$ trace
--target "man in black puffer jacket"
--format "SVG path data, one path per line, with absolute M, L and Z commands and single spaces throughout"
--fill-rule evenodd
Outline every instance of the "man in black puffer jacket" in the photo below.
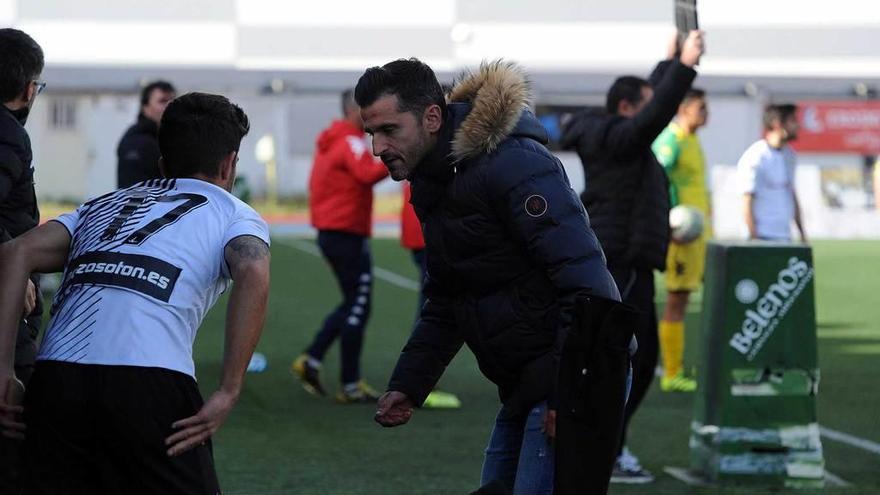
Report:
M 453 88 L 448 106 L 432 69 L 414 58 L 367 69 L 354 91 L 367 132 L 373 136 L 373 150 L 389 169 L 393 180 L 412 180 L 412 202 L 424 229 L 427 260 L 426 302 L 416 327 L 402 352 L 386 392 L 379 401 L 376 420 L 387 427 L 407 423 L 415 406 L 420 406 L 463 343 L 472 350 L 484 375 L 497 385 L 502 403 L 483 466 L 482 483 L 500 482 L 516 493 L 551 493 L 553 486 L 554 455 L 541 426 L 552 436 L 555 423 L 556 360 L 571 323 L 577 297 L 588 295 L 619 301 L 619 295 L 585 211 L 559 162 L 545 147 L 546 132 L 527 107 L 529 90 L 524 74 L 514 65 L 500 62 L 483 65 L 478 72 L 465 75 Z
M 669 240 L 669 216 L 670 205 L 667 176 L 651 150 L 652 143 L 672 119 L 696 75 L 694 68 L 703 52 L 702 32 L 692 31 L 684 43 L 679 58 L 661 62 L 648 81 L 632 76 L 618 78 L 607 93 L 606 112 L 587 112 L 574 117 L 563 130 L 562 147 L 577 150 L 585 170 L 585 189 L 581 196 L 597 236 L 608 259 L 608 265 L 624 301 L 644 313 L 636 332 L 639 348 L 633 359 L 633 383 L 626 409 L 626 423 L 644 397 L 653 378 L 657 361 L 658 345 L 653 270 L 664 270 Z M 654 478 L 636 462 L 625 462 L 619 458 L 612 481 L 647 482 Z
M 0 99 L 3 103 L 0 107 L 0 244 L 22 235 L 39 224 L 39 216 L 34 185 L 31 142 L 24 125 L 37 96 L 46 85 L 39 80 L 44 62 L 42 49 L 30 36 L 18 29 L 0 29 Z M 25 313 L 19 325 L 15 346 L 14 367 L 16 378 L 26 385 L 32 373 L 37 352 L 36 339 L 41 323 L 43 309 L 39 289 L 39 275 L 33 275 L 27 289 L 22 286 L 23 302 L 27 291 Z M 0 436 L 0 494 L 18 494 L 20 489 L 20 442 Z
M 158 126 L 165 109 L 177 94 L 173 85 L 166 81 L 159 80 L 149 83 L 142 89 L 140 99 L 141 106 L 135 123 L 126 130 L 117 147 L 117 188 L 124 188 L 145 180 L 162 178 L 158 165 L 160 154 L 158 142 Z

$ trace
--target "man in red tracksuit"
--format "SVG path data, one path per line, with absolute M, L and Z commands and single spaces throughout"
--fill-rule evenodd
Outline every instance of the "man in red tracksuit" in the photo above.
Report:
M 372 220 L 373 186 L 388 175 L 386 167 L 370 153 L 370 144 L 366 140 L 358 107 L 354 100 L 352 90 L 347 90 L 342 95 L 343 119 L 334 121 L 319 137 L 309 184 L 309 195 L 311 223 L 318 231 L 317 243 L 324 257 L 330 265 L 342 291 L 343 300 L 325 319 L 322 327 L 309 347 L 292 363 L 292 371 L 300 377 L 306 390 L 313 394 L 327 395 L 319 379 L 322 358 L 338 336 L 341 342 L 341 378 L 342 388 L 335 398 L 341 403 L 375 402 L 379 395 L 360 378 L 360 358 L 363 342 L 363 335 L 370 312 L 372 279 L 372 265 L 368 241 L 371 234 Z

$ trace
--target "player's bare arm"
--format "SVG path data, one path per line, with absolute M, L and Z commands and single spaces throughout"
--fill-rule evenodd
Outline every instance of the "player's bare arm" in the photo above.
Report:
M 269 291 L 269 276 L 270 256 L 268 244 L 255 236 L 245 235 L 234 238 L 225 248 L 225 258 L 234 283 L 227 308 L 225 343 L 222 375 L 220 387 L 207 401 L 196 415 L 176 422 L 171 426 L 177 431 L 166 440 L 169 456 L 178 455 L 206 441 L 218 430 L 239 398 L 247 365 L 258 341 L 263 327 Z
M 803 224 L 801 208 L 796 193 L 792 191 L 795 215 L 794 216 L 795 223 L 801 238 L 801 242 L 808 243 L 807 238 Z
M 757 238 L 757 235 L 753 210 L 753 195 L 748 193 L 743 195 L 743 212 L 746 225 L 748 229 L 748 235 L 749 239 L 753 239 Z
M 0 244 L 0 431 L 3 435 L 14 438 L 21 438 L 25 426 L 15 418 L 23 411 L 20 405 L 21 393 L 11 389 L 16 387 L 21 388 L 14 376 L 14 359 L 16 334 L 19 320 L 22 314 L 22 288 L 27 286 L 30 273 L 35 272 L 47 273 L 61 271 L 66 260 L 70 243 L 70 236 L 66 228 L 57 222 L 49 222 L 11 241 Z
M 31 313 L 34 309 L 36 305 L 36 288 L 33 282 L 29 279 L 26 285 L 24 306 L 22 315 L 25 317 Z

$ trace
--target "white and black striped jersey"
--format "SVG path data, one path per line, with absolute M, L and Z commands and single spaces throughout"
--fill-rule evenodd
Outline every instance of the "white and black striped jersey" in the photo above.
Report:
M 72 237 L 62 284 L 53 301 L 52 317 L 37 359 L 92 364 L 158 367 L 194 375 L 192 345 L 202 319 L 228 285 L 231 278 L 223 256 L 226 244 L 237 236 L 250 235 L 269 243 L 268 226 L 253 209 L 218 186 L 198 179 L 157 179 L 143 182 L 91 200 L 72 212 L 54 219 L 67 228 Z

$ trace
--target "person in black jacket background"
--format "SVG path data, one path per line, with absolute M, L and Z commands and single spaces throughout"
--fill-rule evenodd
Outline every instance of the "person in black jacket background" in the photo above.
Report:
M 389 169 L 393 180 L 412 180 L 412 203 L 424 228 L 427 262 L 426 301 L 415 329 L 400 355 L 386 392 L 379 400 L 376 420 L 385 427 L 408 423 L 414 407 L 421 405 L 461 346 L 467 343 L 485 376 L 497 385 L 502 404 L 486 453 L 481 483 L 501 482 L 515 493 L 553 493 L 554 451 L 547 437 L 555 435 L 555 389 L 559 347 L 570 326 L 577 296 L 591 295 L 619 301 L 619 295 L 585 211 L 559 162 L 545 147 L 546 132 L 527 106 L 529 91 L 525 76 L 516 65 L 499 61 L 482 65 L 478 72 L 465 74 L 452 90 L 448 106 L 432 69 L 414 58 L 367 69 L 354 91 L 367 132 L 373 136 L 373 151 Z
M 141 107 L 135 124 L 129 127 L 121 139 L 117 149 L 118 164 L 117 171 L 117 188 L 124 188 L 145 180 L 161 178 L 158 163 L 160 156 L 157 136 L 159 123 L 165 108 L 176 95 L 176 89 L 168 82 L 159 80 L 149 83 L 143 88 L 140 98 Z
M 702 31 L 692 31 L 682 45 L 679 57 L 661 62 L 648 81 L 634 76 L 624 76 L 617 79 L 608 91 L 605 112 L 586 112 L 572 118 L 563 129 L 562 147 L 577 150 L 585 171 L 585 188 L 581 198 L 590 216 L 592 226 L 608 259 L 608 265 L 624 301 L 642 311 L 643 315 L 636 333 L 639 348 L 633 359 L 633 383 L 626 409 L 626 425 L 652 383 L 657 360 L 658 346 L 653 270 L 664 270 L 669 239 L 668 217 L 670 206 L 667 176 L 651 150 L 652 143 L 672 119 L 696 75 L 694 68 L 704 51 Z M 654 479 L 628 451 L 623 449 L 623 443 L 612 481 L 648 482 Z
M 6 242 L 37 226 L 40 221 L 34 186 L 31 143 L 24 125 L 37 96 L 45 86 L 39 79 L 44 63 L 43 50 L 31 37 L 22 31 L 7 28 L 0 30 L 0 101 L 4 102 L 0 110 L 0 242 Z M 23 290 L 24 309 L 16 340 L 14 368 L 16 379 L 26 386 L 32 373 L 37 350 L 36 339 L 41 323 L 43 309 L 39 289 L 38 276 L 34 275 Z M 20 489 L 20 443 L 0 436 L 0 494 L 18 494 Z

